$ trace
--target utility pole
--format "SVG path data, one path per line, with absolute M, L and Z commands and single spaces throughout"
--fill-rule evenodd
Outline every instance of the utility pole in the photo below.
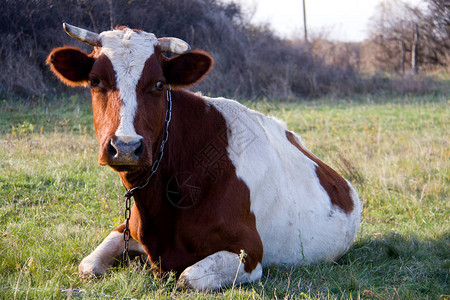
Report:
M 303 0 L 303 13 L 304 29 L 304 39 L 306 43 L 308 40 L 307 30 L 306 15 L 306 8 L 305 1 L 307 0 Z
M 113 10 L 113 0 L 108 0 L 110 16 L 110 29 L 112 30 L 114 29 L 114 25 Z

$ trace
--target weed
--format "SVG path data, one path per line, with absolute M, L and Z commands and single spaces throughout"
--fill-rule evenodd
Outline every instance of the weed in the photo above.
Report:
M 16 126 L 12 126 L 11 134 L 13 137 L 22 138 L 27 137 L 34 132 L 35 127 L 34 126 L 34 125 L 25 120 L 23 123 L 20 123 Z

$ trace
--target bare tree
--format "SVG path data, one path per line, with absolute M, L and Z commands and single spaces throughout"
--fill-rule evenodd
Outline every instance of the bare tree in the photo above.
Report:
M 414 42 L 414 26 L 418 21 L 417 17 L 409 4 L 400 0 L 385 0 L 379 4 L 374 15 L 371 20 L 371 39 L 377 47 L 376 55 L 375 59 L 377 60 L 380 67 L 391 72 L 398 72 L 404 70 L 407 62 L 411 63 L 411 55 Z M 406 56 L 410 57 L 407 60 Z
M 448 69 L 450 65 L 450 2 L 447 0 L 426 0 L 428 4 L 428 9 L 427 13 L 422 15 L 422 21 L 419 28 L 421 35 L 421 40 L 424 45 L 423 49 L 424 63 L 430 66 L 441 67 Z
M 413 74 L 417 74 L 419 68 L 426 71 L 434 68 L 437 66 L 446 67 L 449 63 L 449 57 L 450 45 L 449 41 L 450 33 L 450 5 L 448 1 L 444 0 L 428 0 L 428 8 L 412 6 L 406 2 L 399 0 L 385 0 L 378 5 L 375 15 L 371 18 L 371 40 L 377 48 L 376 55 L 378 66 L 388 71 L 404 73 L 406 64 Z
M 120 25 L 141 29 L 159 36 L 176 36 L 190 42 L 193 47 L 209 51 L 215 59 L 215 68 L 197 88 L 213 95 L 220 95 L 238 98 L 276 98 L 303 97 L 310 98 L 328 95 L 339 96 L 383 88 L 389 83 L 373 77 L 361 76 L 359 72 L 363 56 L 358 45 L 333 43 L 309 36 L 310 42 L 284 40 L 274 35 L 268 26 L 254 26 L 250 21 L 251 14 L 244 12 L 237 3 L 225 3 L 219 0 L 11 0 L 0 0 L 0 67 L 0 93 L 28 96 L 62 92 L 73 93 L 54 81 L 54 77 L 50 75 L 44 60 L 52 48 L 66 44 L 74 45 L 91 52 L 90 47 L 71 39 L 62 31 L 61 23 L 66 22 L 98 32 Z M 389 26 L 394 29 L 390 35 L 384 34 L 384 28 L 378 28 L 382 33 L 379 45 L 387 50 L 378 52 L 388 56 L 395 68 L 411 64 L 411 41 L 414 28 L 410 23 L 404 23 L 400 28 L 378 21 L 377 26 Z M 447 12 L 442 15 L 441 6 L 447 3 L 443 0 L 427 0 L 436 5 L 430 11 L 437 15 L 435 23 L 427 25 L 440 34 L 436 40 L 424 30 L 426 24 L 418 21 L 420 37 L 418 41 L 418 66 L 423 67 L 423 61 L 432 61 L 433 57 L 441 61 L 444 54 L 427 46 L 445 43 L 448 38 Z M 404 47 L 403 62 L 397 60 L 396 52 Z M 394 37 L 394 43 L 380 43 Z M 414 10 L 411 15 L 418 20 Z M 385 18 L 392 23 L 392 18 Z

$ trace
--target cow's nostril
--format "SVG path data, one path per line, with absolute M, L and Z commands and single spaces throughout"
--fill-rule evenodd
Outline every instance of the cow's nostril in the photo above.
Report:
M 138 139 L 126 136 L 113 136 L 107 144 L 103 153 L 107 156 L 110 164 L 121 165 L 135 165 L 139 164 L 139 160 L 145 151 L 145 146 L 142 137 Z
M 140 157 L 143 152 L 144 148 L 144 144 L 141 142 L 143 141 L 139 141 L 139 145 L 136 149 L 134 153 L 136 157 Z
M 113 143 L 113 140 L 111 139 L 108 144 L 108 153 L 110 157 L 115 157 L 117 154 L 118 153 L 116 148 Z

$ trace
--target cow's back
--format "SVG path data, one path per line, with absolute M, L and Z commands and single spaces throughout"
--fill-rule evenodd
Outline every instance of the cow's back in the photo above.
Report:
M 257 228 L 264 246 L 263 264 L 298 264 L 337 259 L 346 251 L 356 235 L 359 226 L 361 211 L 361 204 L 356 192 L 350 184 L 311 154 L 302 143 L 299 137 L 287 130 L 285 124 L 254 111 L 232 100 L 205 98 L 207 102 L 217 108 L 227 120 L 229 131 L 229 139 L 228 153 L 236 169 L 237 174 L 249 187 L 251 198 L 251 209 L 256 217 Z M 319 176 L 319 169 L 326 167 L 327 176 Z M 333 192 L 340 195 L 340 202 L 334 201 Z M 344 186 L 337 190 L 336 182 Z

